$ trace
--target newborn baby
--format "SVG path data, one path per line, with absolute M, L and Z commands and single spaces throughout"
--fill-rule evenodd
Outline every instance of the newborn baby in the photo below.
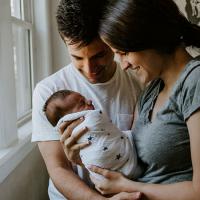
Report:
M 131 131 L 126 131 L 122 132 L 114 126 L 108 116 L 100 110 L 95 110 L 91 100 L 88 100 L 79 93 L 67 90 L 60 90 L 52 95 L 46 102 L 43 109 L 45 113 L 47 118 L 52 125 L 58 128 L 62 122 L 74 120 L 84 116 L 84 121 L 73 130 L 72 134 L 85 127 L 88 127 L 89 131 L 80 138 L 77 142 L 78 143 L 89 141 L 91 144 L 80 151 L 80 156 L 83 163 L 85 167 L 89 170 L 90 174 L 98 178 L 102 178 L 102 176 L 91 171 L 87 168 L 91 165 L 94 165 L 111 170 L 119 171 L 129 178 L 136 178 L 139 174 L 139 169 L 137 166 L 137 157 L 135 149 L 133 142 Z

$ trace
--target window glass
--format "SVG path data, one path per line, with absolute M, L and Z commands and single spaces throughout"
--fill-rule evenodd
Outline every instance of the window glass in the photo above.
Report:
M 11 14 L 12 16 L 17 18 L 20 19 L 21 19 L 22 15 L 21 10 L 21 0 L 12 0 L 10 1 L 11 9 Z
M 21 121 L 25 117 L 31 112 L 32 104 L 31 106 L 32 98 L 31 100 L 32 92 L 32 73 L 31 75 L 32 69 L 32 56 L 31 51 L 33 53 L 31 43 L 32 45 L 32 26 L 31 19 L 32 13 L 31 0 L 10 0 L 11 13 L 12 17 L 12 22 L 13 44 L 14 66 L 15 78 L 16 99 L 17 115 L 17 119 Z
M 31 107 L 31 92 L 32 94 L 31 87 L 31 72 L 30 51 L 30 39 L 29 34 L 30 36 L 29 30 L 27 30 L 21 27 L 14 25 L 13 26 L 13 45 L 14 63 L 15 79 L 16 85 L 16 89 L 17 109 L 17 115 L 18 119 L 22 117 L 30 111 Z

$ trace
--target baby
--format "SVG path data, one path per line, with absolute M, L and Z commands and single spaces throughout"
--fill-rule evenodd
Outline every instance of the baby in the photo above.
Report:
M 102 176 L 90 171 L 88 168 L 90 165 L 94 165 L 111 170 L 119 171 L 129 178 L 135 178 L 139 175 L 140 171 L 137 165 L 137 157 L 131 133 L 131 131 L 122 132 L 114 126 L 108 116 L 100 110 L 95 110 L 91 100 L 88 100 L 80 94 L 76 92 L 68 90 L 61 90 L 51 95 L 49 99 L 45 103 L 43 111 L 45 112 L 47 118 L 52 125 L 58 128 L 62 122 L 67 121 L 74 120 L 84 116 L 84 121 L 73 130 L 72 134 L 85 127 L 88 127 L 89 131 L 80 138 L 76 143 L 80 143 L 90 141 L 91 144 L 80 151 L 80 155 L 83 165 L 88 169 L 91 174 L 97 178 L 102 178 Z

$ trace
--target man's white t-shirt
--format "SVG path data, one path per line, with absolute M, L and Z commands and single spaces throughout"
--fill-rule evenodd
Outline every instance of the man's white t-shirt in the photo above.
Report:
M 110 80 L 104 83 L 91 84 L 72 64 L 68 65 L 57 72 L 50 76 L 46 78 L 37 84 L 33 94 L 33 102 L 32 121 L 33 125 L 32 140 L 33 142 L 38 141 L 48 141 L 59 140 L 60 136 L 56 128 L 51 125 L 48 121 L 43 111 L 43 107 L 47 99 L 55 92 L 59 90 L 67 89 L 75 91 L 80 93 L 88 99 L 91 99 L 96 109 L 99 109 L 106 113 L 115 125 L 120 129 L 125 131 L 130 129 L 132 125 L 133 116 L 135 105 L 141 90 L 141 88 L 132 71 L 130 70 L 124 71 L 118 66 L 116 67 L 116 71 L 113 76 Z M 58 200 L 65 199 L 56 189 L 50 180 L 49 187 L 49 195 L 51 200 Z M 81 178 L 87 183 L 89 183 L 88 176 L 85 171 L 78 167 L 78 173 Z

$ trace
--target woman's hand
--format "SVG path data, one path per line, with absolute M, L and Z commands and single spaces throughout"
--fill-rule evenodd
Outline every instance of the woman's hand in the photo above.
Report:
M 121 173 L 107 170 L 96 166 L 91 166 L 88 168 L 92 171 L 105 177 L 105 179 L 101 180 L 94 178 L 96 177 L 91 177 L 92 182 L 95 184 L 95 188 L 102 194 L 105 195 L 110 194 L 114 194 L 122 192 L 125 192 L 124 187 L 123 187 L 127 180 Z
M 68 160 L 74 163 L 79 165 L 83 165 L 79 154 L 80 150 L 91 144 L 87 142 L 78 144 L 77 145 L 77 140 L 84 134 L 88 131 L 87 127 L 77 132 L 72 135 L 72 133 L 75 127 L 79 125 L 82 121 L 83 123 L 84 118 L 82 118 L 72 121 L 67 121 L 62 123 L 59 128 L 59 131 L 61 135 L 60 141 L 62 144 L 66 155 Z

